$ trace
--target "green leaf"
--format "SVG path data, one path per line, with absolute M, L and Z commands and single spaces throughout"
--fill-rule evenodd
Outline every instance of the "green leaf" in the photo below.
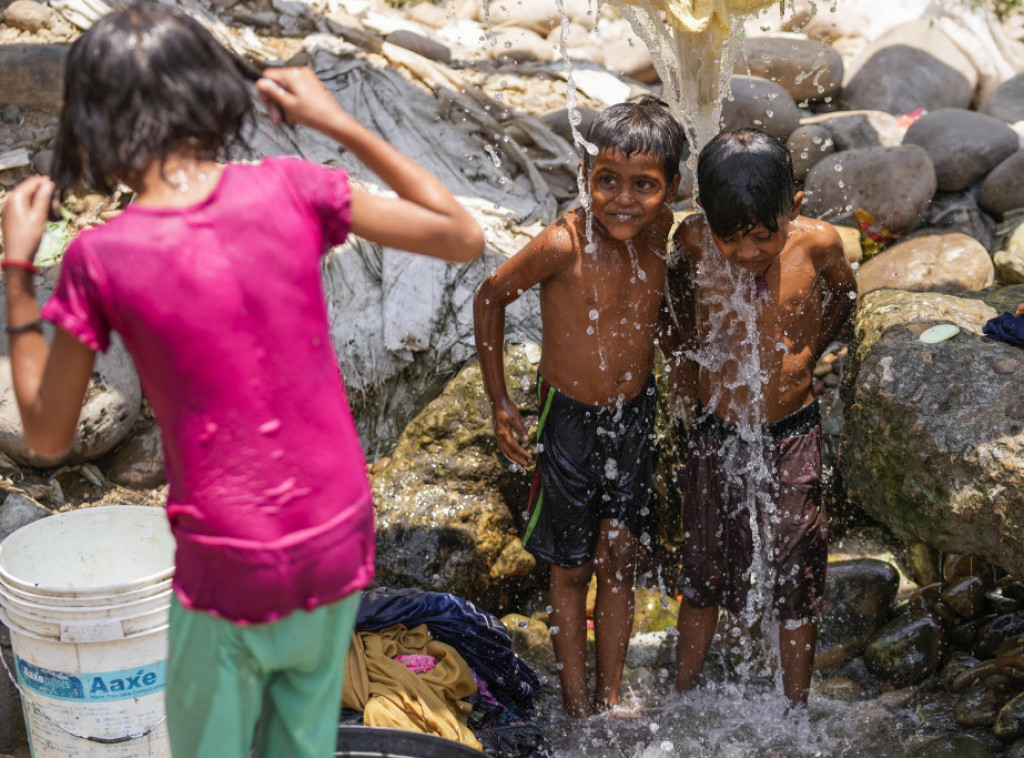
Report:
M 67 246 L 70 238 L 69 221 L 71 214 L 62 207 L 61 212 L 62 217 L 60 221 L 47 223 L 34 261 L 37 266 L 44 267 L 52 265 L 60 261 Z

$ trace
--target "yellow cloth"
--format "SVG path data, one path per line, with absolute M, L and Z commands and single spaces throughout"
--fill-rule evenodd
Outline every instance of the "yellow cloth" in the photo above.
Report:
M 354 634 L 345 665 L 342 705 L 364 712 L 364 724 L 433 734 L 479 749 L 483 747 L 465 724 L 472 705 L 461 699 L 477 693 L 477 685 L 468 664 L 452 646 L 432 640 L 426 624 L 409 629 L 399 624 L 374 632 L 358 632 Z M 437 662 L 432 671 L 416 674 L 400 662 L 393 660 L 397 655 L 431 655 Z
M 665 12 L 667 24 L 685 33 L 702 33 L 707 30 L 712 20 L 727 33 L 729 29 L 731 15 L 735 14 L 742 15 L 754 13 L 772 4 L 775 0 L 651 0 L 651 4 Z M 640 5 L 634 0 L 617 0 L 629 4 Z

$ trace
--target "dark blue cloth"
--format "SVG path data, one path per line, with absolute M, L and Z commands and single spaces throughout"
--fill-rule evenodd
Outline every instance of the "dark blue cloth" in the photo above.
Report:
M 988 321 L 983 328 L 984 333 L 995 339 L 1015 346 L 1024 348 L 1024 315 L 1016 316 L 1004 311 L 1004 313 Z
M 502 703 L 530 708 L 540 685 L 536 675 L 527 663 L 513 651 L 510 637 L 500 620 L 466 600 L 447 593 L 433 592 L 412 588 L 377 588 L 363 592 L 356 622 L 356 631 L 374 631 L 398 624 L 410 627 L 425 623 L 434 638 L 455 648 L 480 678 L 487 682 L 493 695 Z

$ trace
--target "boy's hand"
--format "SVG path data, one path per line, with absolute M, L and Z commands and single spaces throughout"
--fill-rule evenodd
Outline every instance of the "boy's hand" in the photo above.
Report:
M 518 410 L 509 397 L 504 397 L 493 406 L 494 431 L 500 451 L 515 463 L 525 467 L 529 464 L 532 456 L 523 445 L 529 441 L 529 436 Z
M 278 123 L 302 124 L 318 130 L 327 121 L 345 112 L 331 94 L 323 85 L 312 69 L 305 67 L 289 68 L 268 68 L 263 71 L 263 77 L 255 83 L 261 99 L 267 106 L 274 121 Z
M 20 183 L 10 194 L 3 208 L 1 221 L 6 261 L 31 263 L 35 255 L 47 222 L 54 185 L 49 178 L 42 176 L 33 176 Z
M 1016 313 L 1016 315 L 1024 315 L 1024 303 L 1022 303 L 1017 306 Z

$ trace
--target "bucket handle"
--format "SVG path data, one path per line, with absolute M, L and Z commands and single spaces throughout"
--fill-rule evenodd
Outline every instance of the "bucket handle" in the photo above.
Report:
M 70 736 L 99 744 L 121 744 L 146 737 L 166 721 L 166 714 L 155 723 L 140 733 L 111 738 L 84 735 L 76 733 L 49 715 L 42 707 L 35 703 L 25 690 L 21 687 L 11 670 L 4 655 L 0 651 L 0 661 L 11 682 L 20 695 L 23 701 L 29 705 L 34 712 L 40 715 Z

